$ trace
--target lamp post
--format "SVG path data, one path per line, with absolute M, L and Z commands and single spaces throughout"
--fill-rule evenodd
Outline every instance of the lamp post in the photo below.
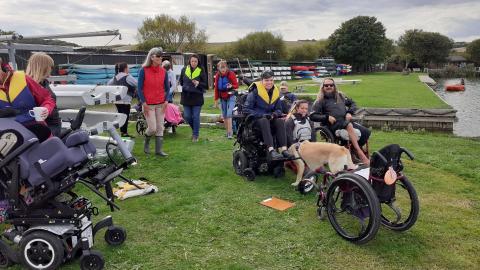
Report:
M 274 50 L 266 50 L 266 53 L 269 54 L 270 68 L 271 71 L 272 69 L 272 54 L 274 54 L 277 52 Z

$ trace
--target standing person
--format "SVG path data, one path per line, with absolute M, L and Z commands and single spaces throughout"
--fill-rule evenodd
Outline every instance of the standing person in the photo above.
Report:
M 26 70 L 26 74 L 39 84 L 44 88 L 48 90 L 52 99 L 56 102 L 57 98 L 54 92 L 51 90 L 49 81 L 47 79 L 51 74 L 52 70 L 54 67 L 54 62 L 52 58 L 48 55 L 42 52 L 38 52 L 32 54 L 28 61 Z M 53 135 L 58 137 L 61 133 L 61 124 L 62 124 L 56 104 L 51 113 L 45 120 Z
M 235 105 L 235 93 L 238 89 L 238 82 L 235 73 L 229 70 L 227 64 L 226 60 L 221 60 L 217 65 L 218 71 L 215 76 L 214 91 L 214 99 L 216 103 L 219 98 L 221 102 L 222 116 L 224 120 L 224 124 L 226 129 L 226 135 L 228 139 L 233 139 L 232 120 L 233 109 Z
M 113 85 L 124 86 L 128 88 L 127 93 L 123 99 L 119 101 L 115 102 L 118 113 L 126 114 L 127 118 L 125 123 L 120 128 L 122 138 L 123 137 L 127 137 L 134 138 L 134 136 L 128 134 L 128 123 L 130 112 L 132 99 L 135 97 L 138 84 L 137 80 L 129 74 L 129 70 L 127 62 L 120 62 L 115 65 L 115 75 L 112 79 L 108 81 L 107 85 Z
M 317 115 L 311 115 L 311 120 L 322 122 L 335 134 L 335 131 L 339 129 L 346 129 L 348 133 L 351 142 L 359 157 L 364 164 L 369 164 L 369 160 L 360 147 L 365 144 L 371 132 L 366 128 L 356 123 L 352 123 L 352 117 L 356 109 L 356 105 L 353 100 L 345 96 L 342 92 L 338 91 L 333 78 L 325 78 L 319 92 L 316 100 L 312 108 L 313 112 Z M 361 133 L 361 139 L 359 140 L 353 128 L 359 129 Z
M 280 118 L 282 115 L 279 89 L 274 85 L 273 72 L 269 70 L 265 70 L 261 75 L 261 82 L 255 82 L 250 86 L 249 93 L 246 100 L 244 110 L 248 115 L 252 115 L 256 118 L 254 124 L 261 130 L 263 141 L 267 147 L 272 160 L 282 159 L 283 157 L 288 158 L 294 157 L 287 151 L 287 146 L 285 125 L 285 121 Z M 276 139 L 277 145 L 274 145 L 272 131 L 274 131 Z M 275 147 L 279 148 L 279 153 L 275 151 Z
M 204 99 L 203 94 L 206 90 L 208 86 L 207 85 L 206 73 L 199 67 L 199 56 L 195 54 L 192 54 L 189 59 L 188 65 L 182 69 L 179 82 L 182 87 L 181 100 L 184 110 L 184 117 L 185 119 L 192 129 L 192 142 L 198 142 L 200 125 L 200 114 L 201 108 L 204 103 Z
M 138 87 L 138 97 L 142 105 L 143 112 L 147 123 L 147 130 L 145 131 L 144 152 L 147 154 L 151 153 L 149 148 L 151 136 L 155 135 L 156 140 L 155 151 L 155 155 L 166 156 L 168 155 L 163 152 L 163 143 L 164 121 L 166 104 L 166 94 L 169 88 L 169 84 L 167 72 L 161 67 L 162 59 L 162 48 L 152 48 L 149 52 L 139 72 Z
M 287 140 L 287 146 L 290 147 L 293 143 L 301 142 L 306 140 L 311 141 L 316 141 L 316 136 L 313 124 L 308 117 L 309 110 L 308 101 L 302 99 L 294 102 L 294 104 L 291 110 L 287 116 L 285 124 Z
M 43 121 L 52 113 L 56 105 L 54 100 L 48 91 L 28 76 L 23 71 L 13 71 L 9 65 L 4 63 L 3 64 L 0 58 L 0 109 L 13 109 L 19 112 L 15 116 L 15 120 L 27 128 L 42 142 L 51 136 L 51 132 L 47 125 L 44 121 L 37 122 L 34 117 L 30 115 L 30 111 L 35 107 L 40 107 L 41 112 L 38 114 Z

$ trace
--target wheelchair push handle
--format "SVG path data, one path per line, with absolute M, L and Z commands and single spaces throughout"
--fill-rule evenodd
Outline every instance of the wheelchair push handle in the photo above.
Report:
M 384 164 L 388 164 L 388 161 L 387 160 L 380 152 L 376 151 L 372 153 L 372 157 L 373 156 L 375 155 L 379 157 Z
M 410 160 L 414 160 L 414 156 L 408 149 L 401 147 L 400 148 L 401 151 L 400 154 L 403 153 L 405 153 L 409 158 Z

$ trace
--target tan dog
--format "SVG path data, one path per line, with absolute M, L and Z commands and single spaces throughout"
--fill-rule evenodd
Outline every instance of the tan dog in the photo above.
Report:
M 297 152 L 295 144 L 288 149 L 290 153 L 294 155 L 296 158 L 300 157 L 303 159 L 295 159 L 294 162 L 297 168 L 297 176 L 296 181 L 291 185 L 297 186 L 302 179 L 305 168 L 304 161 L 310 169 L 314 170 L 328 164 L 330 171 L 334 174 L 345 169 L 345 165 L 349 169 L 355 169 L 358 167 L 353 164 L 350 153 L 345 147 L 336 144 L 321 142 L 313 142 L 305 141 L 300 144 Z

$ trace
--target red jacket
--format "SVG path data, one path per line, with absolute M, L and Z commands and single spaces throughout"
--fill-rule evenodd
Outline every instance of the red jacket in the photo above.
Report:
M 165 102 L 165 93 L 169 83 L 166 71 L 165 69 L 159 66 L 155 67 L 151 66 L 149 67 L 144 67 L 140 72 L 139 76 L 138 93 L 141 101 L 145 102 L 149 105 L 161 104 Z
M 227 93 L 229 92 L 220 92 L 218 89 L 218 82 L 219 76 L 221 76 L 220 72 L 217 72 L 215 76 L 214 91 L 214 100 L 218 100 L 220 96 L 223 99 L 227 99 L 232 95 Z M 234 90 L 237 90 L 238 88 L 238 81 L 234 72 L 228 70 L 226 74 L 227 77 Z

